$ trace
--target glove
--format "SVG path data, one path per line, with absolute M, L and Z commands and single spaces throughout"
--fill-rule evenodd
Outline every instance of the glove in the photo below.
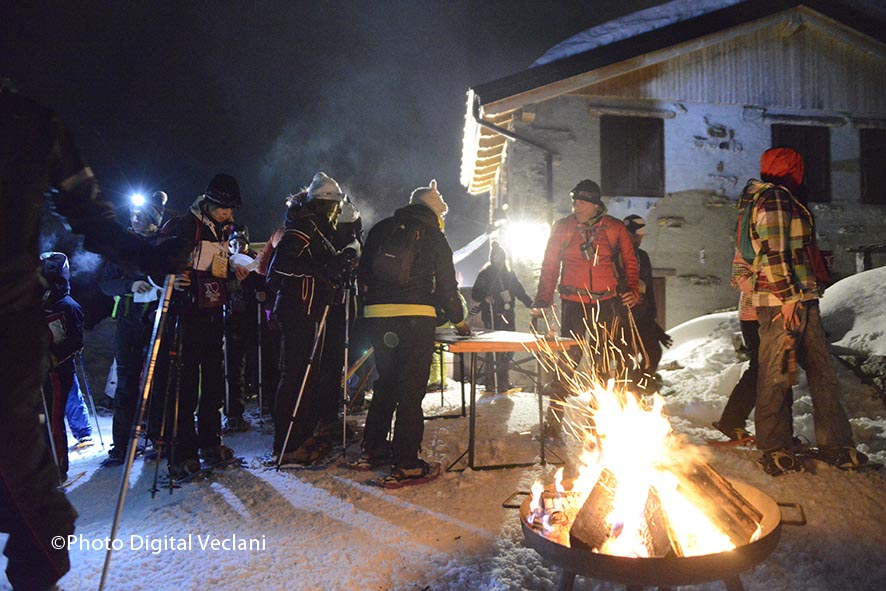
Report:
M 670 348 L 673 344 L 673 340 L 671 336 L 666 333 L 667 332 L 662 331 L 659 336 L 659 342 L 667 348 Z
M 459 336 L 470 336 L 472 333 L 470 326 L 464 320 L 458 323 L 454 324 L 456 332 Z
M 144 293 L 152 289 L 152 287 L 147 281 L 137 280 L 132 283 L 131 290 L 132 293 Z

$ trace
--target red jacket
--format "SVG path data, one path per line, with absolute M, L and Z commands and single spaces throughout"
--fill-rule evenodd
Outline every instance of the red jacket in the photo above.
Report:
M 605 215 L 591 227 L 578 222 L 573 214 L 555 221 L 545 252 L 535 303 L 552 304 L 555 286 L 559 292 L 561 299 L 586 302 L 609 299 L 617 295 L 621 278 L 622 291 L 626 288 L 639 297 L 639 267 L 630 236 L 622 222 L 611 216 Z M 580 247 L 590 241 L 587 258 Z

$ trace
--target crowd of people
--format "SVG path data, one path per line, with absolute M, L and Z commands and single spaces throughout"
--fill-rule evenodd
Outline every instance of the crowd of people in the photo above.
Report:
M 217 173 L 184 213 L 163 222 L 168 196 L 160 190 L 131 207 L 128 231 L 119 224 L 65 131 L 50 111 L 4 88 L 0 93 L 0 136 L 17 147 L 3 152 L 2 199 L 15 198 L 37 212 L 48 188 L 58 211 L 85 240 L 85 246 L 107 258 L 98 281 L 103 292 L 115 298 L 117 383 L 114 397 L 113 442 L 103 467 L 123 464 L 143 414 L 147 436 L 172 479 L 183 479 L 209 465 L 236 457 L 222 435 L 251 428 L 244 413 L 248 396 L 255 393 L 273 423 L 272 463 L 310 464 L 324 457 L 345 428 L 340 418 L 348 402 L 346 353 L 352 328 L 372 346 L 376 375 L 358 458 L 346 464 L 357 471 L 390 466 L 386 482 L 395 485 L 427 478 L 436 469 L 421 456 L 424 399 L 434 352 L 436 327 L 448 321 L 459 335 L 469 337 L 468 308 L 458 289 L 452 251 L 444 233 L 447 205 L 435 181 L 413 190 L 405 205 L 364 233 L 359 209 L 334 178 L 321 171 L 287 202 L 282 223 L 258 254 L 249 250 L 249 230 L 234 223 L 235 211 L 244 204 L 237 178 Z M 817 456 L 847 470 L 864 465 L 866 458 L 854 446 L 848 420 L 839 400 L 817 306 L 826 278 L 815 241 L 814 220 L 802 200 L 803 160 L 792 148 L 776 148 L 763 153 L 760 180 L 752 180 L 741 195 L 733 284 L 741 290 L 740 320 L 751 363 L 715 426 L 731 438 L 747 438 L 746 422 L 755 405 L 756 442 L 764 469 L 773 476 L 804 469 L 790 419 L 795 366 L 805 367 L 813 400 Z M 22 363 L 3 365 L 0 377 L 6 388 L 0 420 L 2 481 L 3 531 L 8 531 L 9 578 L 15 588 L 49 589 L 68 568 L 66 551 L 48 545 L 53 536 L 71 534 L 76 514 L 59 487 L 68 472 L 64 409 L 75 438 L 86 444 L 92 435 L 73 364 L 82 348 L 82 311 L 70 295 L 70 265 L 63 252 L 34 253 L 39 219 L 33 215 L 6 229 L 16 234 L 0 265 L 0 298 L 6 330 L 1 337 L 4 353 L 15 349 Z M 544 256 L 535 297 L 531 298 L 511 268 L 502 244 L 491 242 L 488 264 L 480 271 L 471 294 L 486 329 L 516 331 L 516 301 L 547 323 L 559 293 L 560 335 L 581 341 L 559 359 L 552 380 L 542 390 L 550 398 L 544 428 L 546 438 L 562 436 L 566 401 L 579 385 L 575 375 L 584 354 L 596 380 L 627 377 L 639 395 L 657 390 L 656 370 L 670 338 L 658 323 L 650 257 L 641 247 L 646 221 L 636 214 L 620 220 L 609 215 L 598 184 L 585 178 L 570 191 L 572 213 L 554 222 Z M 146 410 L 139 414 L 142 377 L 165 276 L 173 291 Z M 486 391 L 509 392 L 511 355 L 489 357 L 484 378 Z M 262 383 L 274 395 L 261 397 Z

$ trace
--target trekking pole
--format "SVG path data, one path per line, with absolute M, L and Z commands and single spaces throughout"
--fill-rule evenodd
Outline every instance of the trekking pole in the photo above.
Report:
M 88 381 L 86 369 L 82 351 L 76 352 L 75 359 L 75 374 L 78 368 L 81 375 L 84 388 L 89 405 L 89 409 L 91 413 L 100 442 L 103 451 L 105 447 L 94 400 Z
M 498 384 L 498 358 L 496 352 L 492 352 L 492 362 L 493 384 L 494 392 L 498 393 L 499 389 Z M 495 320 L 493 302 L 488 302 L 490 317 L 490 329 L 494 330 Z
M 259 424 L 259 429 L 263 429 L 263 379 L 262 356 L 262 318 L 264 309 L 263 302 L 257 302 L 257 384 L 256 384 L 258 400 Z
M 295 420 L 306 386 L 312 368 L 314 364 L 318 346 L 325 330 L 326 322 L 330 307 L 328 302 L 325 307 L 320 321 L 318 325 L 310 356 L 308 361 L 290 421 L 287 430 L 286 435 L 277 460 L 276 470 L 279 471 L 282 464 L 282 460 L 292 432 Z
M 159 491 L 158 485 L 160 463 L 162 459 L 166 458 L 169 447 L 166 442 L 167 422 L 169 410 L 169 392 L 178 392 L 181 373 L 182 340 L 180 336 L 180 319 L 176 317 L 171 331 L 167 333 L 173 339 L 167 355 L 169 360 L 167 382 L 163 395 L 162 415 L 158 441 L 155 444 L 157 453 L 155 463 L 152 484 L 150 491 L 153 499 Z
M 43 406 L 44 417 L 44 421 L 49 438 L 49 443 L 53 461 L 56 466 L 60 484 L 63 484 L 62 479 L 61 467 L 59 463 L 56 444 L 51 423 L 51 416 L 49 412 L 49 406 L 46 400 L 46 394 L 44 388 L 41 398 Z
M 150 390 L 152 384 L 161 342 L 162 334 L 168 312 L 173 290 L 174 274 L 170 274 L 165 278 L 162 304 L 156 314 L 151 340 L 150 354 L 141 389 L 142 389 L 137 422 L 134 431 L 127 448 L 126 460 L 120 486 L 116 508 L 110 535 L 111 543 L 108 544 L 100 581 L 99 591 L 103 591 L 109 568 L 113 549 L 128 487 L 130 474 L 136 452 L 138 436 L 140 431 Z
M 349 328 L 350 316 L 350 286 L 344 288 L 344 304 L 345 308 L 344 327 L 344 359 L 342 371 L 342 405 L 343 409 L 342 416 L 342 423 L 343 427 L 342 438 L 342 457 L 345 457 L 347 444 L 347 415 L 349 398 L 348 391 L 349 348 L 349 344 L 350 332 Z
M 230 410 L 230 389 L 229 376 L 228 343 L 228 318 L 229 308 L 224 304 L 222 317 L 223 331 L 222 352 L 223 350 L 223 368 L 225 388 L 224 408 L 224 412 L 226 419 Z

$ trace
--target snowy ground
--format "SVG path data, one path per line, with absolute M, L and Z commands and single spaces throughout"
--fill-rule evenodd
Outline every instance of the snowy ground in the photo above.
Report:
M 119 535 L 123 548 L 114 553 L 107 589 L 320 590 L 507 590 L 555 588 L 557 572 L 524 544 L 516 512 L 500 505 L 514 491 L 527 490 L 536 477 L 551 481 L 551 472 L 540 467 L 446 473 L 435 483 L 390 492 L 366 485 L 369 476 L 335 465 L 320 471 L 280 472 L 259 468 L 231 469 L 151 500 L 149 492 L 154 464 L 136 461 Z M 779 546 L 764 563 L 741 576 L 747 590 L 881 590 L 886 588 L 886 476 L 885 472 L 845 473 L 829 467 L 773 479 L 763 473 L 752 460 L 756 451 L 705 447 L 712 464 L 726 476 L 746 482 L 779 501 L 801 503 L 809 523 L 805 527 L 784 526 Z M 667 408 L 675 430 L 698 444 L 717 435 L 709 426 L 718 415 L 743 366 L 732 345 L 739 324 L 734 313 L 699 318 L 670 331 L 676 341 L 663 363 L 677 361 L 682 368 L 664 372 Z M 122 470 L 97 468 L 104 452 L 97 446 L 72 455 L 70 474 L 86 473 L 67 493 L 80 513 L 76 531 L 83 541 L 72 549 L 72 571 L 61 581 L 66 590 L 95 589 L 98 585 Z M 883 354 L 886 317 L 881 291 L 886 283 L 886 268 L 848 278 L 831 289 L 823 305 L 829 332 L 843 346 L 858 346 L 873 354 Z M 481 395 L 477 407 L 478 427 L 477 464 L 532 460 L 539 451 L 529 432 L 537 423 L 536 396 L 526 392 L 512 395 Z M 878 395 L 835 362 L 845 403 L 859 447 L 877 461 L 886 462 L 886 411 Z M 461 418 L 426 421 L 425 456 L 449 464 L 466 446 L 468 421 Z M 247 461 L 269 450 L 271 437 L 254 429 L 225 439 Z M 799 436 L 812 440 L 811 406 L 804 381 L 796 389 L 795 428 Z M 458 389 L 452 388 L 442 409 L 438 393 L 426 396 L 426 412 L 446 414 L 459 410 Z M 210 537 L 230 543 L 233 537 L 260 545 L 252 550 L 202 549 L 199 544 Z M 575 590 L 615 589 L 619 586 L 579 577 Z M 191 535 L 191 550 L 161 547 Z M 571 462 L 572 447 L 554 449 Z M 692 589 L 724 589 L 718 581 Z M 110 437 L 110 418 L 102 417 L 103 432 Z

